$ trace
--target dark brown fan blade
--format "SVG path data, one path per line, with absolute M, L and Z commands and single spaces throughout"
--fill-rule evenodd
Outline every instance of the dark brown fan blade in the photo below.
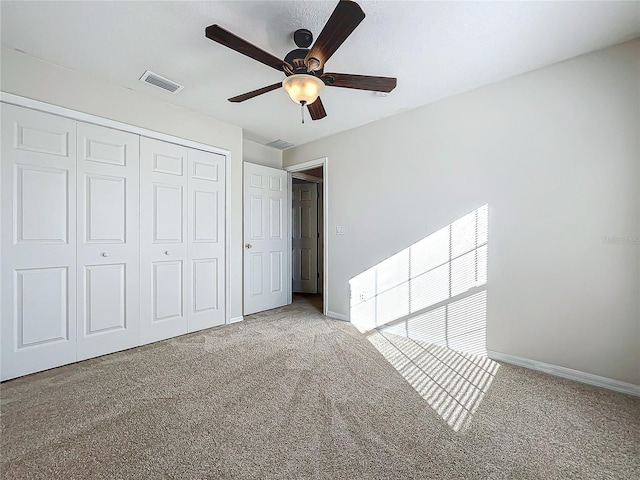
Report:
M 390 92 L 396 87 L 397 79 L 390 77 L 383 77 L 360 75 L 333 73 L 324 73 L 321 78 L 327 86 L 330 86 L 383 92 Z
M 318 69 L 322 68 L 326 62 L 355 29 L 366 16 L 358 4 L 352 1 L 345 0 L 341 0 L 336 7 L 317 39 L 305 58 L 306 65 L 312 57 L 316 59 L 320 62 Z
M 313 103 L 307 105 L 308 110 L 312 120 L 318 120 L 323 118 L 327 116 L 327 114 L 321 100 L 319 96 Z
M 235 97 L 229 98 L 228 101 L 236 103 L 244 101 L 255 97 L 260 95 L 277 89 L 282 86 L 282 82 L 279 82 L 266 87 L 261 88 Z
M 282 60 L 252 44 L 239 37 L 217 25 L 211 25 L 206 28 L 205 33 L 206 37 L 225 46 L 277 70 L 283 71 L 283 66 L 287 63 Z

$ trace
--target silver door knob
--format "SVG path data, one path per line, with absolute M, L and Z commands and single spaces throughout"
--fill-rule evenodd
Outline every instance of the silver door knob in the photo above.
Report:
M 110 255 L 110 254 L 106 252 L 102 252 L 101 256 L 102 255 L 104 257 L 109 257 Z
M 248 243 L 245 245 L 246 250 L 247 249 L 251 249 L 252 247 L 252 245 Z
M 166 255 L 170 255 L 170 250 L 169 252 L 168 250 L 163 253 Z

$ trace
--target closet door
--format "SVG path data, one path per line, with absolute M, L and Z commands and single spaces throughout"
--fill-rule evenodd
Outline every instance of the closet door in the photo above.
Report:
M 189 262 L 189 301 L 188 328 L 189 332 L 220 325 L 225 323 L 225 160 L 223 155 L 192 149 L 188 149 L 189 184 L 188 226 L 189 238 L 188 252 Z
M 187 148 L 177 145 L 141 137 L 140 142 L 140 227 L 141 243 L 140 266 L 141 284 L 141 344 L 148 343 L 187 333 L 188 329 L 187 316 L 187 264 L 187 193 L 188 187 Z
M 3 380 L 76 361 L 76 128 L 75 121 L 2 103 L 1 220 L 1 343 L 1 376 Z
M 77 274 L 78 290 L 77 359 L 81 360 L 133 347 L 139 343 L 139 137 L 133 134 L 94 125 L 77 122 L 77 175 L 78 235 Z

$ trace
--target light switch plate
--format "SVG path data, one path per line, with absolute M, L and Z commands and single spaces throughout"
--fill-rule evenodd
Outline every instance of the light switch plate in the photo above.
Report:
M 340 225 L 337 225 L 336 228 L 336 233 L 337 235 L 341 235 L 345 234 L 345 227 Z

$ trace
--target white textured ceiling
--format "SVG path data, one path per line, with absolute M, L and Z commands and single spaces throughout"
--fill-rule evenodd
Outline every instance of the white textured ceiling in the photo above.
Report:
M 204 27 L 216 23 L 282 59 L 295 46 L 290 36 L 297 28 L 308 28 L 317 36 L 334 8 L 337 1 L 251 1 L 59 2 L 1 1 L 2 44 L 28 54 L 203 113 L 244 128 L 246 137 L 262 143 L 281 138 L 298 145 L 465 91 L 636 37 L 640 34 L 640 2 L 482 2 L 358 1 L 367 17 L 328 62 L 325 71 L 398 77 L 398 87 L 385 98 L 369 92 L 340 88 L 326 88 L 322 98 L 328 117 L 300 124 L 300 108 L 280 89 L 236 105 L 225 99 L 282 80 L 283 74 L 205 38 Z M 137 81 L 147 69 L 187 86 L 176 96 Z

